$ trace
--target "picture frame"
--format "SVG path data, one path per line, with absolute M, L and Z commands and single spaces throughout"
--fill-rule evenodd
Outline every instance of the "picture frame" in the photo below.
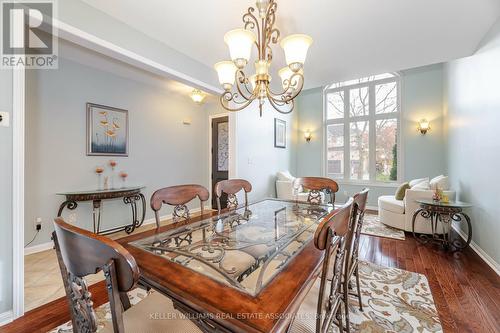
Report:
M 86 103 L 87 121 L 87 133 L 86 137 L 87 143 L 87 156 L 128 156 L 129 140 L 129 127 L 128 110 L 92 103 Z
M 286 148 L 286 121 L 281 119 L 275 118 L 274 121 L 274 147 L 279 148 Z

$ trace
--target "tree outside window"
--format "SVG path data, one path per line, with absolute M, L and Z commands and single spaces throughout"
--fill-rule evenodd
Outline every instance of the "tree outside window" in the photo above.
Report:
M 399 76 L 387 73 L 385 74 L 334 84 L 326 88 L 324 93 L 325 103 L 326 148 L 326 173 L 330 178 L 357 181 L 366 181 L 389 182 L 398 180 L 398 162 L 399 111 Z

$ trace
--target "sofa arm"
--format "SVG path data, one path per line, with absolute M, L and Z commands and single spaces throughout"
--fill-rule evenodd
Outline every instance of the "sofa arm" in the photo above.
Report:
M 277 198 L 279 199 L 292 200 L 293 198 L 293 181 L 283 181 L 277 180 L 276 183 Z

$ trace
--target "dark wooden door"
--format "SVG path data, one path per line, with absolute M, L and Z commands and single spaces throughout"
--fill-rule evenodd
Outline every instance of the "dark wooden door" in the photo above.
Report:
M 211 159 L 212 167 L 212 208 L 217 209 L 216 198 L 214 191 L 215 185 L 219 181 L 228 179 L 229 159 L 229 127 L 228 118 L 226 115 L 225 117 L 213 118 L 211 123 L 212 129 L 212 145 L 211 149 L 212 155 Z M 227 204 L 227 199 L 224 193 L 221 198 L 221 208 L 226 208 Z

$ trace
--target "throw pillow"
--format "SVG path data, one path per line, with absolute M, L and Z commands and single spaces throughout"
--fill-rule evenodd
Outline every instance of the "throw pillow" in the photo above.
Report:
M 416 179 L 410 181 L 409 184 L 411 188 L 412 188 L 416 185 L 425 181 L 429 182 L 429 177 L 424 178 Z
M 406 192 L 406 190 L 411 188 L 408 182 L 401 184 L 396 191 L 395 195 L 395 199 L 398 200 L 403 200 L 405 196 Z
M 431 189 L 434 190 L 439 189 L 444 191 L 448 191 L 450 188 L 449 182 L 449 178 L 447 176 L 441 175 L 432 179 L 429 184 Z

